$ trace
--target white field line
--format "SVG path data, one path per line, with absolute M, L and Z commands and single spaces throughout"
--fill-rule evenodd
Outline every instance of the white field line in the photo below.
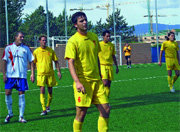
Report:
M 168 76 L 154 76 L 152 77 L 138 78 L 129 79 L 121 80 L 117 80 L 111 81 L 114 83 L 121 82 L 130 81 L 143 80 L 147 80 L 159 78 L 166 77 Z M 69 86 L 59 86 L 53 87 L 53 89 L 57 89 L 67 87 L 72 87 L 72 85 L 67 85 Z M 37 89 L 28 90 L 25 92 L 39 91 L 40 89 L 39 88 Z M 0 92 L 0 94 L 5 94 L 5 92 Z M 15 91 L 12 93 L 16 93 L 19 91 Z

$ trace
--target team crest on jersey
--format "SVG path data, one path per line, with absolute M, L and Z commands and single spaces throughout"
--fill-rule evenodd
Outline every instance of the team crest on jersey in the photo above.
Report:
M 78 102 L 81 102 L 81 97 L 79 95 L 78 100 Z

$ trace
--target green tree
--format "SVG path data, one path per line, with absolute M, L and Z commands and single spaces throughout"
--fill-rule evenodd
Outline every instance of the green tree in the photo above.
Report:
M 26 0 L 7 0 L 8 17 L 9 31 L 9 40 L 11 44 L 14 40 L 14 36 L 15 32 L 17 32 L 19 27 L 21 23 L 21 18 L 23 14 L 22 15 L 23 8 L 26 3 Z M 5 2 L 4 0 L 0 0 L 0 47 L 4 47 L 6 44 L 6 25 L 5 8 Z
M 134 26 L 128 26 L 128 23 L 127 23 L 125 18 L 121 15 L 121 12 L 118 8 L 115 12 L 115 21 L 116 27 L 115 25 L 116 31 L 116 35 L 120 35 L 123 42 L 124 40 L 125 42 L 128 41 L 128 43 L 130 39 L 133 38 Z M 112 33 L 114 30 L 114 25 L 113 18 L 113 14 L 111 15 L 106 19 L 107 23 L 105 25 L 106 29 L 109 29 Z

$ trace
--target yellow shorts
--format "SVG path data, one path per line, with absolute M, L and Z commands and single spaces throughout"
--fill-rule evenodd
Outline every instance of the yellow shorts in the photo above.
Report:
M 100 65 L 101 71 L 101 75 L 102 79 L 114 80 L 113 79 L 113 66 L 109 65 Z
M 177 59 L 173 58 L 166 58 L 166 69 L 169 70 L 180 70 L 180 66 Z
M 38 75 L 37 78 L 37 86 L 45 86 L 47 84 L 48 87 L 52 87 L 57 85 L 57 83 L 54 75 Z
M 74 81 L 73 86 L 74 90 L 74 94 L 76 105 L 76 106 L 81 107 L 90 107 L 92 103 L 93 104 L 105 104 L 109 102 L 108 99 L 107 95 L 106 97 L 105 89 L 101 80 L 93 81 L 89 81 L 85 79 L 80 79 L 80 81 L 83 85 L 85 89 L 86 93 L 84 95 L 82 92 L 78 92 L 76 88 L 76 84 Z

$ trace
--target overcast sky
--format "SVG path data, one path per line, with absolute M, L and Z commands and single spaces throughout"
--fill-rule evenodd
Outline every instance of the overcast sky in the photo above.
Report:
M 134 25 L 139 24 L 146 23 L 148 22 L 148 18 L 143 15 L 147 15 L 148 11 L 147 10 L 147 4 L 146 0 L 114 0 L 115 2 L 115 7 L 119 9 L 121 9 L 121 15 L 123 15 L 129 25 Z M 79 8 L 90 9 L 94 9 L 92 10 L 84 10 L 88 18 L 88 20 L 90 20 L 95 24 L 101 17 L 104 23 L 107 16 L 107 10 L 99 9 L 95 7 L 97 6 L 101 6 L 102 8 L 108 3 L 110 4 L 110 8 L 109 13 L 110 15 L 112 12 L 112 0 L 66 0 L 67 14 L 69 15 L 74 13 L 77 11 L 70 11 L 70 9 Z M 160 17 L 158 18 L 158 22 L 164 24 L 169 24 L 171 25 L 176 24 L 180 24 L 180 0 L 157 0 L 158 10 L 158 15 L 166 15 L 166 17 Z M 23 12 L 25 14 L 30 14 L 41 5 L 45 8 L 46 6 L 46 0 L 25 0 L 27 1 Z M 63 11 L 64 7 L 64 0 L 48 0 L 49 10 L 56 16 L 58 16 Z M 151 14 L 155 16 L 155 0 L 151 0 L 150 4 L 151 6 Z M 155 17 L 153 17 L 153 21 L 155 24 Z

